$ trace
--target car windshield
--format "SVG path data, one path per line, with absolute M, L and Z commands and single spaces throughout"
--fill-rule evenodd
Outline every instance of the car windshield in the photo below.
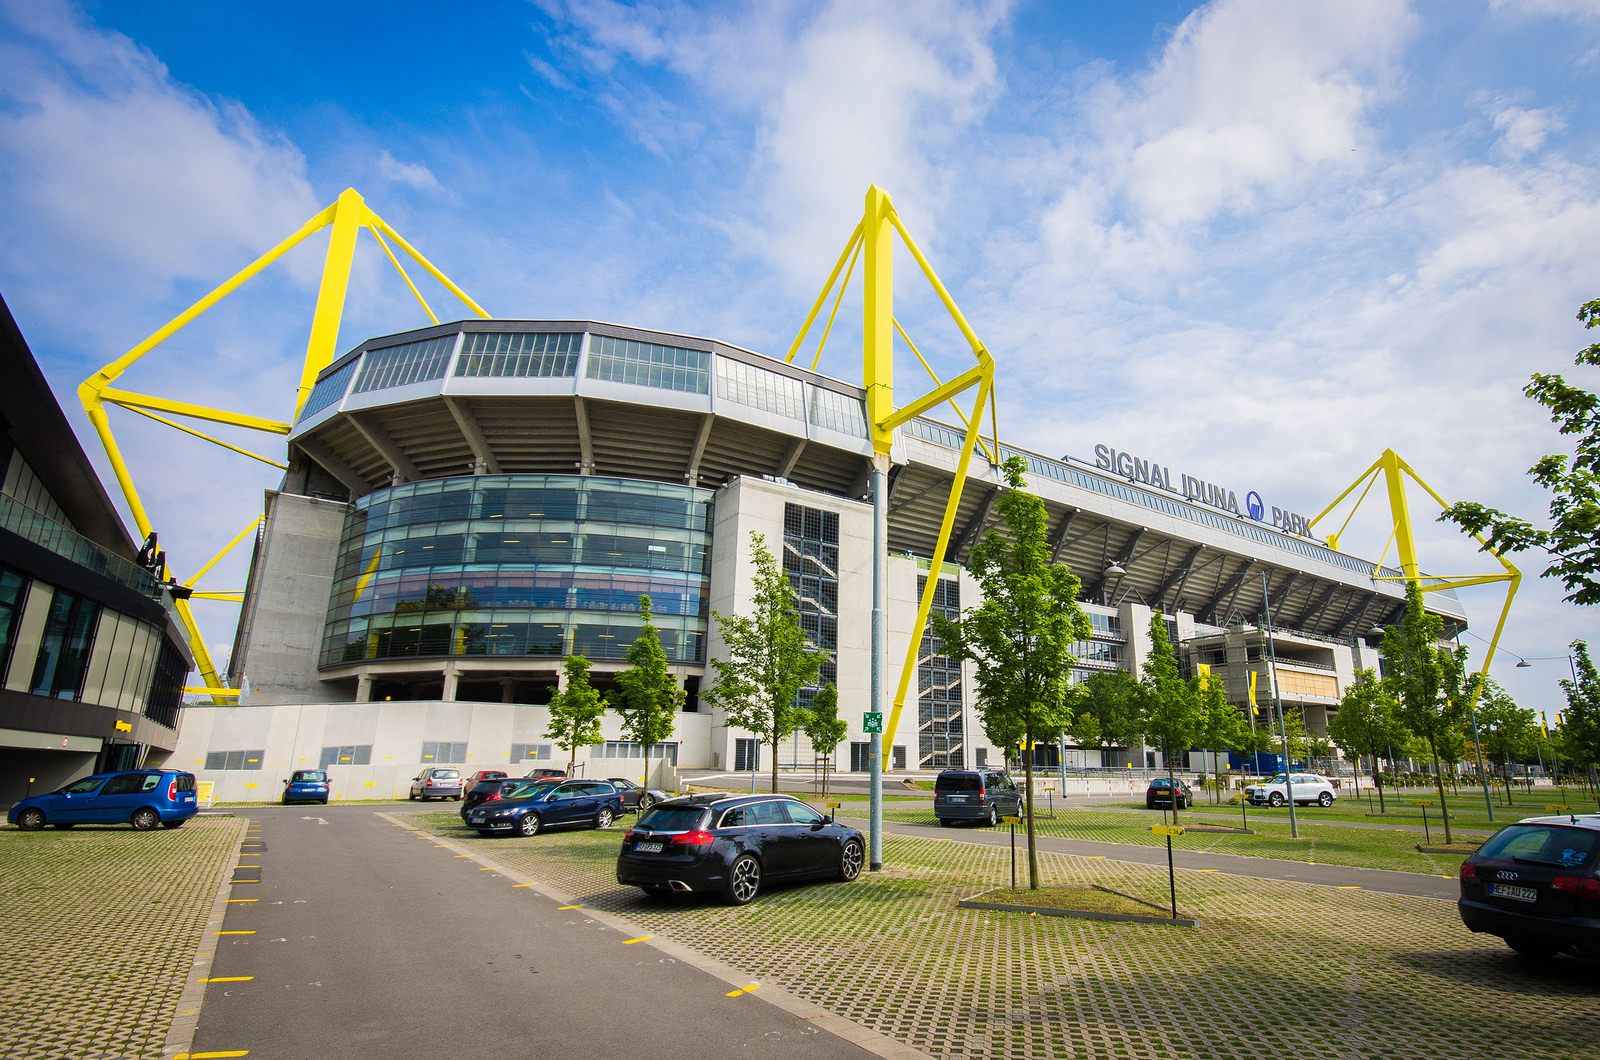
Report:
M 325 772 L 321 770 L 301 770 L 295 772 L 292 777 L 292 782 L 322 782 L 326 781 L 327 777 Z
M 1477 853 L 1479 857 L 1514 859 L 1520 861 L 1577 869 L 1591 867 L 1597 863 L 1596 851 L 1600 844 L 1600 831 L 1556 825 L 1535 825 L 1520 824 L 1509 826 L 1486 841 Z
M 704 808 L 695 806 L 658 806 L 648 811 L 639 821 L 638 827 L 655 831 L 688 831 L 699 826 L 704 815 Z
M 1168 788 L 1171 786 L 1171 782 L 1166 779 L 1156 779 L 1151 782 L 1151 786 L 1154 788 Z
M 980 790 L 981 785 L 979 779 L 975 774 L 942 774 L 936 778 L 936 792 L 967 792 Z
M 501 789 L 504 798 L 533 798 L 541 796 L 554 788 L 560 782 L 545 780 L 517 783 Z
M 1267 779 L 1264 783 L 1271 784 L 1281 784 L 1285 782 L 1286 778 L 1284 774 L 1277 774 Z

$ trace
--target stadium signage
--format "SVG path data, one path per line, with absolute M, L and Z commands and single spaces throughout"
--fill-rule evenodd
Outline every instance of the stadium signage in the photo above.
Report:
M 1243 510 L 1235 490 L 1188 474 L 1174 475 L 1169 466 L 1102 444 L 1095 444 L 1094 449 L 1094 467 L 1128 480 L 1178 495 L 1187 500 L 1227 512 L 1237 517 L 1264 522 L 1285 533 L 1310 538 L 1309 520 L 1303 515 L 1275 506 L 1268 507 L 1256 491 L 1247 492 Z

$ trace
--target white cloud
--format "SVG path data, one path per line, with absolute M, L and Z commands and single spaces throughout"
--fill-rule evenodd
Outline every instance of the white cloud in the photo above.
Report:
M 1542 17 L 1589 18 L 1600 18 L 1600 0 L 1491 0 L 1490 8 L 1499 13 L 1522 18 Z
M 173 82 L 157 58 L 124 37 L 87 26 L 75 12 L 57 3 L 8 0 L 0 9 L 9 40 L 0 46 L 0 65 L 9 72 L 0 82 L 0 209 L 10 216 L 30 216 L 27 242 L 8 241 L 10 254 L 68 256 L 163 280 L 214 277 L 239 266 L 241 251 L 266 247 L 304 221 L 319 206 L 308 185 L 302 153 L 235 103 L 214 101 Z
M 387 150 L 381 150 L 378 157 L 377 167 L 379 175 L 384 179 L 408 186 L 416 190 L 439 194 L 444 194 L 444 189 L 433 173 L 426 165 L 419 163 L 405 163 L 398 160 Z
M 1539 150 L 1548 136 L 1563 129 L 1566 123 L 1559 115 L 1548 109 L 1523 109 L 1515 107 L 1507 107 L 1491 116 L 1494 128 L 1502 133 L 1502 149 L 1513 158 L 1519 158 Z

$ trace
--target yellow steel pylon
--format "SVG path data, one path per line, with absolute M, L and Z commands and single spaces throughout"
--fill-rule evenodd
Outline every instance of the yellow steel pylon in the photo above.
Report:
M 1413 582 L 1423 593 L 1501 582 L 1507 583 L 1507 594 L 1485 656 L 1481 676 L 1486 678 L 1522 577 L 1521 572 L 1477 533 L 1472 535 L 1503 568 L 1503 573 L 1454 575 L 1445 576 L 1424 574 L 1420 568 L 1406 493 L 1406 478 L 1418 484 L 1443 510 L 1450 506 L 1393 449 L 1386 449 L 1379 458 L 1332 502 L 1309 522 L 1312 527 L 1329 514 L 1360 486 L 1361 492 L 1337 532 L 1326 535 L 1326 542 L 1338 551 L 1340 539 L 1369 493 L 1380 477 L 1385 481 L 1393 529 L 1388 543 L 1373 567 L 1374 580 L 1396 580 Z M 1381 574 L 1382 566 L 1391 545 L 1397 548 L 1401 572 L 1399 576 Z M 1474 687 L 1471 703 L 1475 705 L 1483 684 L 1481 680 Z
M 811 364 L 815 371 L 858 259 L 863 257 L 863 381 L 869 434 L 878 460 L 888 460 L 896 428 L 948 400 L 967 429 L 965 437 L 891 711 L 884 728 L 882 745 L 891 747 L 916 665 L 921 640 L 938 584 L 939 567 L 948 547 L 974 447 L 981 447 L 992 464 L 1000 459 L 993 390 L 994 368 L 992 356 L 974 332 L 899 217 L 888 194 L 875 185 L 867 189 L 863 220 L 854 230 L 784 359 L 792 363 L 830 293 L 834 294 L 833 305 Z M 893 246 L 896 233 L 967 342 L 978 363 L 947 383 L 942 382 L 893 315 Z M 935 383 L 933 389 L 897 409 L 893 393 L 893 339 L 898 332 Z M 970 416 L 954 403 L 955 396 L 975 386 L 978 390 Z M 989 410 L 990 439 L 979 437 L 986 404 Z
M 365 228 L 375 239 L 433 323 L 439 321 L 391 249 L 386 236 L 481 319 L 489 315 L 374 212 L 354 189 L 347 188 L 334 202 L 305 222 L 301 227 L 124 354 L 89 377 L 78 388 L 80 400 L 99 437 L 142 537 L 154 529 L 110 426 L 105 407 L 108 403 L 138 413 L 182 432 L 275 467 L 286 468 L 285 463 L 248 451 L 163 417 L 160 413 L 286 436 L 321 371 L 334 361 L 358 232 Z M 324 228 L 332 228 L 306 351 L 291 415 L 285 422 L 116 388 L 111 386 L 128 368 L 310 236 Z M 186 599 L 173 601 L 187 632 L 198 670 L 215 703 L 238 699 L 239 689 L 223 687 Z M 259 516 L 182 585 L 190 589 L 231 550 L 263 522 Z M 242 592 L 194 593 L 196 598 L 240 600 Z

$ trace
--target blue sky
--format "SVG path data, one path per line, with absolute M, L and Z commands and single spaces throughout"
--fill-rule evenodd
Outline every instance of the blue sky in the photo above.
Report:
M 1449 498 L 1472 497 L 1537 516 L 1545 506 L 1522 472 L 1560 440 L 1519 388 L 1532 370 L 1565 371 L 1587 339 L 1573 312 L 1600 292 L 1593 249 L 1600 244 L 1600 0 L 1139 3 L 484 3 L 476 4 L 0 1 L 0 287 L 83 436 L 72 388 L 350 187 L 497 316 L 599 318 L 702 335 L 781 355 L 875 182 L 887 189 L 998 363 L 1001 433 L 1028 448 L 1081 457 L 1102 441 L 1310 515 L 1391 445 Z M 129 386 L 268 415 L 287 416 L 322 251 L 309 243 L 129 373 Z M 125 416 L 116 419 L 181 574 L 230 538 L 274 476 Z M 1538 665 L 1496 671 L 1527 706 L 1553 708 L 1567 640 L 1596 635 L 1595 617 L 1561 603 L 1557 586 L 1529 578 L 1504 643 Z M 418 325 L 421 314 L 371 245 L 362 246 L 340 345 Z M 897 308 L 921 346 L 950 369 L 966 356 L 929 297 L 903 282 Z M 1424 561 L 1443 574 L 1487 568 L 1471 549 L 1424 520 Z M 1492 589 L 1465 596 L 1475 632 L 1488 636 L 1499 601 Z M 1387 536 L 1373 517 L 1345 536 L 1350 551 L 1375 556 Z M 225 656 L 233 615 L 208 608 L 207 637 Z M 850 378 L 850 343 L 836 338 L 823 369 Z M 215 588 L 242 586 L 244 567 L 234 560 L 206 579 Z

